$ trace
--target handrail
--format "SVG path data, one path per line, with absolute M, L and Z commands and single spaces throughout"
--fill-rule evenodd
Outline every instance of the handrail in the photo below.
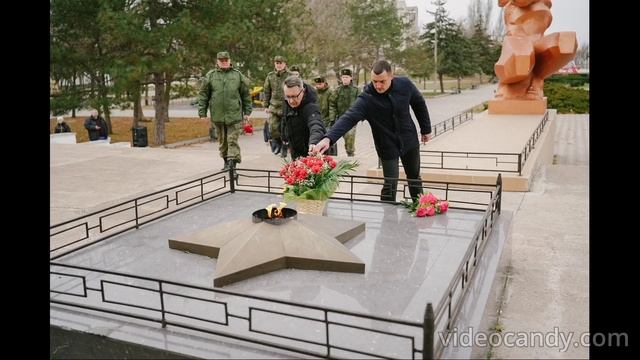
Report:
M 460 265 L 456 271 L 443 296 L 436 304 L 428 303 L 425 308 L 425 317 L 422 322 L 409 321 L 289 301 L 213 288 L 208 288 L 184 283 L 84 266 L 64 264 L 56 260 L 81 248 L 85 248 L 124 232 L 134 230 L 147 223 L 184 209 L 231 193 L 231 181 L 235 192 L 281 193 L 281 188 L 272 186 L 274 178 L 283 181 L 276 171 L 255 169 L 238 169 L 223 173 L 219 172 L 132 199 L 50 227 L 50 238 L 52 242 L 60 235 L 79 228 L 84 230 L 82 239 L 73 241 L 78 247 L 53 256 L 50 262 L 50 275 L 70 281 L 82 279 L 80 293 L 51 287 L 50 303 L 87 309 L 160 323 L 164 328 L 168 325 L 190 329 L 313 356 L 336 358 L 335 350 L 347 351 L 362 356 L 387 356 L 337 344 L 331 339 L 331 329 L 336 326 L 370 332 L 396 338 L 406 343 L 413 359 L 420 353 L 424 359 L 441 356 L 443 345 L 435 340 L 436 329 L 445 321 L 445 332 L 450 331 L 457 318 L 478 265 L 489 235 L 501 209 L 502 180 L 499 174 L 495 185 L 483 185 L 468 183 L 424 182 L 424 188 L 444 192 L 444 198 L 451 202 L 451 208 L 482 210 L 483 216 Z M 269 313 L 288 318 L 302 319 L 324 326 L 325 341 L 320 342 L 296 337 L 262 329 L 256 317 L 257 313 Z M 230 312 L 226 301 L 210 299 L 203 295 L 185 294 L 186 290 L 221 294 L 264 302 L 270 306 L 283 305 L 321 312 L 321 316 L 291 314 L 259 304 L 249 306 L 247 315 Z M 216 320 L 208 318 L 206 313 L 194 315 L 175 312 L 166 305 L 167 297 L 190 298 L 220 306 L 224 319 Z M 110 286 L 131 287 L 158 295 L 158 307 L 137 305 L 133 299 L 115 300 L 108 298 Z M 358 184 L 372 185 L 371 180 L 375 180 L 382 186 L 382 178 L 352 175 L 343 178 L 341 182 L 349 191 L 337 191 L 332 199 L 354 201 L 377 201 L 373 199 L 358 199 L 368 193 L 354 192 Z M 178 321 L 176 317 L 229 327 L 229 318 L 247 321 L 250 335 L 215 330 Z M 367 327 L 336 318 L 335 315 L 363 319 L 406 328 L 406 332 L 388 331 L 373 327 Z M 261 336 L 292 340 L 323 348 L 323 352 L 266 341 Z M 461 191 L 487 193 L 489 199 L 485 202 L 470 202 L 457 199 L 454 194 Z M 79 303 L 62 299 L 63 295 L 89 300 L 89 293 L 100 293 L 103 306 L 90 303 Z M 158 316 L 144 315 L 113 309 L 115 305 L 155 312 Z M 104 219 L 117 215 L 131 214 L 114 226 L 103 226 Z M 151 215 L 145 207 L 159 201 L 164 207 Z M 90 287 L 86 279 L 96 280 L 95 273 L 108 278 L 98 278 L 100 287 Z M 398 179 L 405 190 L 408 186 L 408 179 Z M 422 332 L 422 348 L 415 343 Z M 52 253 L 63 250 L 67 245 L 53 248 Z M 145 286 L 135 284 L 133 280 L 148 282 Z M 189 197 L 180 199 L 182 193 Z

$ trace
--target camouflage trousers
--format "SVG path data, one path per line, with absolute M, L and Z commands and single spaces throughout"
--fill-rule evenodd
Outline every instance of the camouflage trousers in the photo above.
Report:
M 234 124 L 214 123 L 215 127 L 217 131 L 220 156 L 225 160 L 233 160 L 237 163 L 241 163 L 241 154 L 238 139 L 243 127 L 242 121 Z
M 269 116 L 269 127 L 271 138 L 272 139 L 278 141 L 282 140 L 281 139 L 280 127 L 282 115 L 277 115 L 273 113 L 275 112 L 271 112 Z
M 355 155 L 355 146 L 356 132 L 356 128 L 355 126 L 350 130 L 343 136 L 345 143 L 345 149 L 347 153 L 348 156 L 352 156 Z

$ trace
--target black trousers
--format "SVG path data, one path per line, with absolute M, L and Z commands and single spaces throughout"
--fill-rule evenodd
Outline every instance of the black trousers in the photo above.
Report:
M 408 181 L 410 195 L 413 200 L 416 200 L 423 191 L 422 187 L 422 183 L 420 175 L 420 157 L 419 146 L 406 152 L 400 159 L 403 165 L 406 177 Z M 399 173 L 399 163 L 398 158 L 386 160 L 382 159 L 381 160 L 383 170 L 384 182 L 380 199 L 384 201 L 396 201 L 396 196 Z

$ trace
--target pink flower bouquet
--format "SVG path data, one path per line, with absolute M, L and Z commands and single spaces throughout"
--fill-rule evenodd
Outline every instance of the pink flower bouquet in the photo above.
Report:
M 417 217 L 433 216 L 437 214 L 445 213 L 448 209 L 449 205 L 448 201 L 444 200 L 439 200 L 435 195 L 430 192 L 425 193 L 427 194 L 421 194 L 418 201 L 403 201 L 402 205 L 408 208 L 410 213 L 414 214 Z

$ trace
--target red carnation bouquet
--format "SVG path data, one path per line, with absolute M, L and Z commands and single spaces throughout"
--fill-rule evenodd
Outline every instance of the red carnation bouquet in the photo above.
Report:
M 313 156 L 301 157 L 285 164 L 281 169 L 279 173 L 285 180 L 284 194 L 284 200 L 306 199 L 313 200 L 328 200 L 337 189 L 341 177 L 353 170 L 359 165 L 357 161 L 350 161 L 342 160 L 338 162 L 328 155 Z

